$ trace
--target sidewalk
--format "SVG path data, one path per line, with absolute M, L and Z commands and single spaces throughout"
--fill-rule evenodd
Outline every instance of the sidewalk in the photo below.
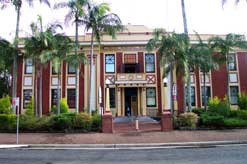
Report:
M 143 144 L 175 143 L 195 142 L 222 141 L 247 141 L 247 129 L 235 129 L 233 130 L 213 130 L 205 131 L 207 130 L 199 131 L 176 131 L 176 130 L 169 132 L 148 132 L 142 133 L 140 132 L 116 134 L 92 133 L 79 133 L 75 134 L 59 133 L 20 133 L 19 138 L 19 144 Z M 13 133 L 0 133 L 0 144 L 4 145 L 5 144 L 15 144 L 16 140 L 16 135 Z

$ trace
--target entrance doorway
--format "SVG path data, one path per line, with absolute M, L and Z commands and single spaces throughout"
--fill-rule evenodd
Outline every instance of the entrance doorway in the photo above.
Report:
M 137 88 L 125 88 L 125 116 L 138 116 L 138 99 Z

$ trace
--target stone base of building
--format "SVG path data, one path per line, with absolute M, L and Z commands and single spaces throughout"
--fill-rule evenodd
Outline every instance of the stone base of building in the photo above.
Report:
M 173 130 L 173 126 L 172 115 L 170 111 L 166 110 L 165 111 L 161 113 L 161 131 L 169 131 Z
M 102 121 L 102 132 L 105 133 L 113 133 L 113 117 L 111 112 L 106 112 L 103 114 Z

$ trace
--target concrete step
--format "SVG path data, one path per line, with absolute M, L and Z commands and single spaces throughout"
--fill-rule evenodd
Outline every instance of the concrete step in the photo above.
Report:
M 140 122 L 139 124 L 139 128 L 140 129 L 136 130 L 136 126 L 135 122 L 130 122 L 126 123 L 115 123 L 113 124 L 114 132 L 117 133 L 121 133 L 134 132 L 138 131 L 139 132 L 143 132 L 156 131 L 160 131 L 161 129 L 160 123 L 156 122 Z

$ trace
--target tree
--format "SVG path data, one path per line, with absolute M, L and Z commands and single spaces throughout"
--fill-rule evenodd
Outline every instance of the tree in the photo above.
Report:
M 203 73 L 203 89 L 204 94 L 203 99 L 204 105 L 204 109 L 207 110 L 207 106 L 206 89 L 206 75 L 209 71 L 214 69 L 218 69 L 221 61 L 218 55 L 213 55 L 213 49 L 210 43 L 208 42 L 204 43 L 199 34 L 196 33 L 197 38 L 199 43 L 197 43 L 191 46 L 190 51 L 191 57 L 194 64 L 196 68 L 200 69 Z
M 2 0 L 0 1 L 1 9 L 3 9 L 9 5 L 11 5 L 15 7 L 16 12 L 17 16 L 16 21 L 16 27 L 15 34 L 14 45 L 15 49 L 18 49 L 19 37 L 19 27 L 20 21 L 21 9 L 23 1 L 21 0 Z M 14 98 L 16 97 L 17 83 L 17 59 L 18 53 L 16 53 L 13 57 L 13 77 L 12 94 L 12 98 Z M 44 3 L 48 5 L 50 8 L 50 4 L 48 0 L 39 0 L 40 3 Z M 31 6 L 33 5 L 33 0 L 27 0 L 27 1 L 30 7 Z
M 66 16 L 65 17 L 65 24 L 67 24 L 71 21 L 75 22 L 75 56 L 79 55 L 78 54 L 78 50 L 79 46 L 78 41 L 78 29 L 79 17 L 81 17 L 84 13 L 84 8 L 89 4 L 89 0 L 71 0 L 68 2 L 61 2 L 54 5 L 55 10 L 56 9 L 63 8 L 68 8 L 69 10 Z M 81 63 L 83 63 L 85 62 L 80 60 L 83 59 L 84 61 L 83 55 L 81 59 L 81 57 L 78 57 L 78 61 L 77 63 L 74 59 L 70 59 L 70 61 L 73 60 L 72 64 L 76 69 L 76 95 L 79 95 L 79 90 L 78 77 L 80 73 L 79 72 L 79 68 Z M 78 106 L 79 100 L 79 96 L 76 96 L 76 112 L 80 111 L 79 110 Z
M 183 82 L 184 84 L 188 75 L 188 58 L 187 56 L 188 52 L 187 52 L 189 44 L 189 40 L 188 35 L 183 33 L 183 34 L 170 33 L 166 33 L 164 30 L 160 29 L 155 29 L 153 34 L 153 38 L 149 40 L 146 46 L 147 50 L 150 51 L 156 48 L 158 48 L 158 52 L 159 58 L 161 65 L 164 70 L 164 75 L 162 76 L 168 76 L 166 75 L 170 72 L 172 76 L 173 69 L 177 70 L 176 71 L 176 75 L 179 75 L 183 77 Z M 171 76 L 171 86 L 174 84 L 173 79 Z M 172 110 L 171 108 L 173 114 L 173 101 L 172 104 Z M 170 92 L 172 96 L 172 86 Z
M 230 52 L 234 52 L 234 48 L 238 48 L 247 49 L 247 42 L 244 36 L 242 35 L 234 34 L 230 33 L 225 36 L 225 38 L 224 38 L 217 36 L 213 37 L 209 39 L 209 42 L 214 50 L 217 52 L 219 52 L 222 58 L 225 62 L 226 67 L 227 85 L 226 91 L 227 97 L 227 101 L 230 102 L 230 97 L 229 78 L 229 62 Z
M 120 19 L 117 14 L 111 13 L 110 12 L 110 8 L 108 4 L 107 3 L 103 3 L 97 4 L 90 3 L 88 6 L 87 10 L 79 20 L 80 24 L 85 26 L 85 31 L 89 31 L 90 30 L 92 31 L 91 36 L 91 43 L 90 64 L 90 98 L 89 109 L 90 113 L 94 110 L 95 110 L 96 105 L 95 100 L 96 100 L 95 93 L 95 67 L 93 62 L 94 46 L 94 37 L 99 44 L 100 42 L 102 33 L 106 33 L 110 35 L 114 38 L 117 31 L 119 31 L 123 30 L 123 27 Z
M 9 95 L 10 84 L 11 76 L 11 66 L 13 62 L 13 57 L 17 52 L 17 51 L 11 43 L 4 39 L 0 37 L 0 97 L 2 97 L 5 95 Z
M 227 0 L 222 0 L 222 7 L 226 4 Z M 235 4 L 237 5 L 240 1 L 241 0 L 235 0 Z

